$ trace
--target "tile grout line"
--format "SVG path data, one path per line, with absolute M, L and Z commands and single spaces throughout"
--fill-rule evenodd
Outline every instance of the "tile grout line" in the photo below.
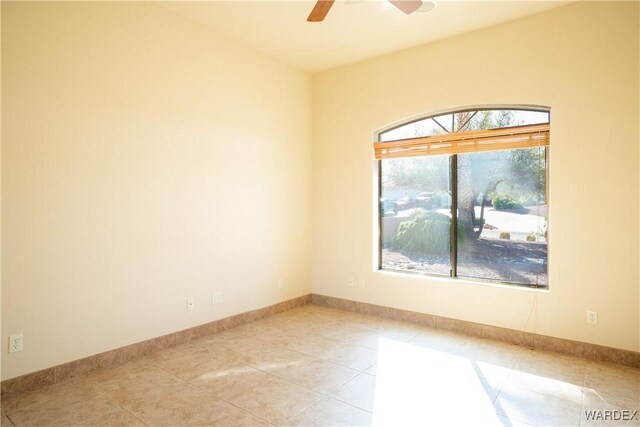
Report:
M 15 422 L 13 421 L 9 415 L 10 414 L 5 413 L 5 416 L 8 420 L 9 418 L 9 420 L 13 426 L 16 426 Z
M 367 366 L 365 370 L 360 370 L 345 366 L 339 364 L 329 360 L 320 358 L 316 356 L 291 348 L 279 343 L 260 339 L 259 335 L 252 336 L 241 333 L 242 336 L 249 338 L 254 338 L 266 343 L 272 344 L 285 349 L 298 352 L 322 361 L 351 369 L 357 373 L 336 387 L 332 389 L 327 393 L 320 392 L 306 387 L 305 385 L 298 383 L 264 370 L 256 366 L 234 359 L 229 358 L 227 359 L 252 368 L 283 381 L 302 388 L 320 396 L 318 399 L 305 408 L 300 412 L 290 417 L 291 418 L 299 416 L 326 398 L 329 398 L 341 402 L 358 409 L 371 413 L 371 412 L 343 401 L 333 396 L 331 394 L 361 374 L 371 375 L 366 372 L 369 368 L 377 363 L 377 361 Z M 155 365 L 167 372 L 183 380 L 212 395 L 209 391 L 193 383 L 188 379 L 180 377 L 157 365 Z M 250 414 L 271 424 L 268 420 L 265 420 L 252 412 L 236 405 L 222 398 L 217 398 L 226 402 Z M 344 342 L 336 338 L 336 341 Z
M 252 412 L 222 398 L 217 397 L 208 390 L 192 382 L 188 379 L 179 376 L 156 364 L 153 365 L 177 378 L 182 380 L 188 384 L 192 385 L 220 401 L 223 401 L 247 413 L 272 425 L 275 425 L 267 420 Z M 250 367 L 270 376 L 286 382 L 287 383 L 300 387 L 315 394 L 319 394 L 320 398 L 294 416 L 299 415 L 320 401 L 326 396 L 323 394 L 307 388 L 301 385 L 266 371 L 257 367 L 235 359 L 225 357 L 225 359 L 241 364 L 241 365 Z M 257 338 L 246 335 L 243 335 L 250 338 Z M 286 348 L 292 350 L 292 349 Z
M 132 412 L 126 408 L 122 407 L 117 403 L 115 402 L 108 396 L 104 393 L 100 391 L 97 391 L 98 393 L 103 395 L 107 400 L 119 409 L 128 413 L 141 423 L 146 426 L 148 426 L 148 424 L 143 421 L 139 418 Z M 100 415 L 96 416 L 95 418 L 99 417 Z M 94 419 L 92 418 L 92 419 L 88 421 L 90 421 Z M 90 425 L 92 424 L 87 424 Z
M 294 382 L 256 367 L 237 360 L 236 358 L 223 358 L 234 361 L 243 365 L 250 366 L 268 375 L 279 378 L 285 382 L 296 385 L 305 389 L 313 392 L 321 396 L 307 407 L 301 410 L 301 412 L 291 417 L 297 417 L 306 412 L 311 408 L 325 399 L 331 399 L 364 411 L 371 412 L 343 401 L 338 398 L 330 394 L 363 373 L 370 375 L 366 371 L 376 364 L 378 361 L 374 362 L 365 369 L 361 370 L 350 368 L 357 373 L 354 376 L 347 380 L 335 389 L 326 393 L 319 392 L 310 389 L 303 385 Z M 509 374 L 506 379 L 502 382 L 494 400 L 498 398 L 501 393 L 516 369 L 528 356 L 528 352 L 518 352 L 514 354 L 514 360 L 512 365 L 509 369 Z M 157 359 L 148 358 L 150 359 L 144 362 L 144 366 L 149 366 L 157 368 L 209 394 L 212 394 L 207 390 L 179 375 L 175 374 L 169 370 L 157 364 Z M 584 400 L 584 389 L 586 382 L 586 378 L 588 369 L 584 368 L 581 374 L 582 380 L 581 389 L 580 410 L 581 412 Z M 284 348 L 298 353 L 305 354 L 299 351 L 276 342 L 263 341 L 256 336 L 250 336 L 242 334 L 243 337 L 254 338 L 262 342 L 273 344 L 278 347 Z M 223 399 L 218 398 L 217 400 L 223 401 L 257 418 L 269 423 L 269 421 L 265 420 L 261 417 L 245 409 Z M 459 348 L 455 354 L 457 356 L 466 348 L 473 346 L 474 341 L 468 340 Z M 213 353 L 220 354 L 214 351 L 215 343 L 208 343 L 204 342 L 200 344 L 205 344 L 205 348 Z M 536 391 L 525 387 L 523 389 L 546 397 L 546 393 Z M 555 398 L 568 401 L 572 403 L 577 403 L 570 400 L 555 395 L 551 395 Z M 125 408 L 120 407 L 116 402 L 114 405 L 128 412 L 138 420 L 136 416 Z M 325 360 L 327 363 L 343 366 L 328 360 Z M 510 418 L 505 414 L 496 412 L 496 414 Z M 177 347 L 189 344 L 185 342 L 177 345 Z M 312 355 L 308 355 L 315 359 L 324 360 Z M 79 381 L 84 382 L 88 382 L 80 377 Z M 224 340 L 230 341 L 234 338 L 230 337 Z M 491 342 L 499 343 L 499 341 L 491 340 L 487 340 Z M 190 341 L 196 343 L 198 339 Z M 460 357 L 472 357 L 462 355 Z M 569 357 L 574 358 L 577 356 L 570 356 Z
M 224 399 L 220 398 L 219 400 L 228 404 L 236 408 L 241 411 L 267 423 L 270 425 L 274 426 L 276 425 L 267 420 L 235 404 Z
M 331 393 L 335 391 L 334 389 L 327 394 L 314 391 L 302 385 L 278 376 L 249 364 L 233 359 L 228 359 L 251 367 L 269 375 L 280 379 L 286 382 L 303 388 L 321 396 L 320 398 L 294 416 L 298 416 L 320 402 L 325 398 L 329 398 L 349 405 L 362 410 L 364 409 L 357 407 L 332 396 Z M 258 336 L 254 336 L 243 334 L 240 335 L 250 338 L 254 338 L 262 342 L 269 343 L 281 348 L 283 348 L 303 354 L 339 366 L 345 366 L 331 360 L 323 359 L 313 355 L 305 353 L 277 342 L 266 341 Z M 150 360 L 149 364 L 187 383 L 207 392 L 207 390 L 203 389 L 189 380 L 177 375 L 157 364 L 158 363 Z M 514 370 L 524 358 L 524 354 L 518 354 L 513 366 L 510 370 L 509 377 L 501 384 L 500 389 L 496 395 L 496 400 L 502 391 L 505 385 L 508 381 Z M 358 373 L 338 387 L 335 390 L 343 386 L 354 378 L 364 373 L 370 368 L 378 362 L 376 361 L 363 370 L 347 367 Z M 472 344 L 472 340 L 468 340 L 454 353 L 458 355 Z M 586 374 L 586 368 L 582 375 L 583 379 L 583 383 L 581 387 L 583 391 L 581 396 L 580 409 L 582 409 L 584 398 L 584 389 Z M 246 410 L 223 399 L 218 399 L 228 403 L 262 420 L 262 418 Z M 187 342 L 177 343 L 173 348 L 199 340 L 197 338 Z M 349 343 L 339 339 L 322 335 L 323 337 L 343 343 Z M 488 338 L 479 337 L 479 338 L 498 343 L 502 341 Z M 137 419 L 134 414 L 114 402 L 114 405 L 130 413 Z M 257 319 L 246 323 L 250 324 L 264 319 Z M 553 396 L 559 399 L 566 400 L 573 403 L 575 402 L 557 396 Z M 409 341 L 413 341 L 420 333 L 414 335 Z M 545 395 L 546 394 L 526 389 L 537 394 Z M 358 347 L 370 349 L 372 348 L 353 344 Z M 234 326 L 225 330 L 232 330 L 237 327 L 242 326 Z M 140 359 L 146 356 L 143 355 L 135 359 Z M 6 413 L 7 418 L 13 423 L 13 422 Z M 85 381 L 81 376 L 80 381 Z M 518 346 L 517 344 L 509 343 L 509 344 Z M 579 357 L 571 355 L 570 357 Z M 164 349 L 159 350 L 161 353 Z M 505 416 L 507 414 L 500 414 Z
M 640 352 L 615 348 L 589 343 L 554 337 L 489 325 L 390 307 L 318 294 L 312 293 L 311 304 L 336 309 L 372 316 L 427 326 L 435 329 L 446 330 L 500 342 L 504 342 L 537 350 L 551 351 L 562 354 L 566 354 L 585 359 L 621 365 L 636 368 L 640 368 Z M 519 337 L 518 339 L 511 340 L 504 337 L 506 333 Z M 490 334 L 489 331 L 499 332 L 503 335 Z M 524 343 L 519 339 L 526 338 Z M 584 349 L 592 351 L 588 352 Z
M 13 395 L 35 390 L 43 386 L 48 386 L 62 382 L 74 376 L 74 369 L 76 375 L 86 375 L 92 372 L 114 367 L 158 351 L 191 341 L 196 338 L 207 336 L 259 320 L 309 304 L 311 300 L 311 293 L 300 296 L 270 305 L 209 322 L 182 330 L 85 357 L 5 380 L 1 382 L 2 395 Z M 104 365 L 100 364 L 100 360 L 109 355 L 116 355 L 110 364 Z M 84 372 L 77 367 L 90 364 L 97 361 L 97 366 L 91 366 Z M 69 370 L 63 375 L 59 375 L 65 368 Z M 128 351 L 133 354 L 127 355 Z
M 231 405 L 238 409 L 271 425 L 273 425 L 272 423 L 253 413 L 221 398 L 217 397 L 212 393 L 208 390 L 195 383 L 191 382 L 191 380 L 182 377 L 174 373 L 159 365 L 155 362 L 151 362 L 148 366 L 157 368 L 174 377 L 182 381 L 182 383 L 171 385 L 168 387 L 171 388 L 175 387 L 178 385 L 187 384 L 196 388 L 216 399 L 218 401 L 222 401 Z M 116 403 L 111 401 L 111 399 L 107 397 L 110 402 L 117 406 L 121 409 L 129 413 L 145 425 L 148 425 L 141 420 L 132 412 L 126 408 L 122 407 Z M 233 359 L 226 359 L 228 360 L 240 363 L 243 363 Z

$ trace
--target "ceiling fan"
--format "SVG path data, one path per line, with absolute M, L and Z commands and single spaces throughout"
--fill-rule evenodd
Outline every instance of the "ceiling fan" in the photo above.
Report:
M 307 19 L 308 22 L 318 22 L 323 21 L 336 0 L 318 0 Z M 422 0 L 388 0 L 388 1 L 407 15 L 412 13 L 421 7 L 423 3 Z

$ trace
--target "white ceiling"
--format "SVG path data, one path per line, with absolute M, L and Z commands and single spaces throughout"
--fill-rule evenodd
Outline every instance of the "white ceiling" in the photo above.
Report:
M 395 51 L 501 23 L 554 8 L 566 4 L 571 1 L 480 1 L 439 0 L 434 11 L 406 15 L 385 0 L 337 0 L 324 22 L 312 23 L 305 21 L 315 2 L 306 0 L 290 1 L 256 1 L 232 0 L 228 1 L 180 1 L 158 2 L 160 6 L 205 25 L 223 35 L 252 47 L 303 70 L 318 71 L 378 56 Z

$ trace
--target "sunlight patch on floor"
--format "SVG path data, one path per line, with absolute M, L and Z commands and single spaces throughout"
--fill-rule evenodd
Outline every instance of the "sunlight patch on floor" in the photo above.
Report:
M 487 393 L 471 362 L 466 358 L 388 339 L 381 339 L 376 375 L 373 425 L 492 425 L 501 426 L 490 397 Z

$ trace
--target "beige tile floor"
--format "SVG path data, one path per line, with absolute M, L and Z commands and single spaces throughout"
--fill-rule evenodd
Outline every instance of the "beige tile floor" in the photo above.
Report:
M 338 425 L 421 426 L 459 425 L 470 426 L 587 425 L 640 426 L 638 420 L 587 420 L 584 410 L 640 410 L 640 370 L 548 353 L 395 321 L 308 305 L 281 314 L 153 354 L 114 369 L 71 380 L 2 402 L 2 426 L 135 426 Z

